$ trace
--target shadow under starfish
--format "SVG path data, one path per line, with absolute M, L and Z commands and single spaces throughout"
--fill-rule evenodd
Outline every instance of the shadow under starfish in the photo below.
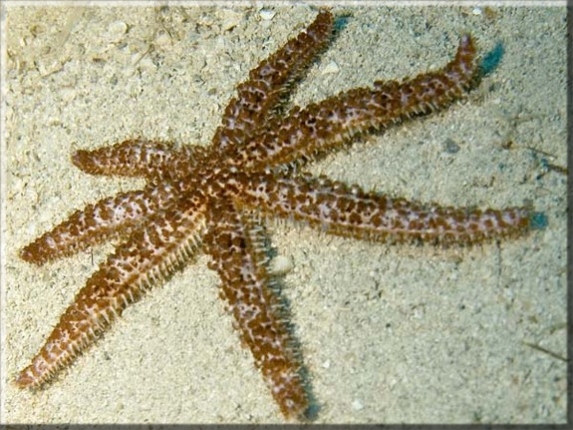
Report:
M 230 101 L 210 147 L 177 146 L 169 143 L 131 140 L 92 151 L 79 151 L 73 155 L 74 164 L 88 174 L 147 178 L 147 185 L 141 190 L 122 193 L 87 206 L 21 250 L 23 260 L 40 265 L 118 236 L 124 240 L 88 280 L 30 364 L 15 379 L 20 388 L 40 388 L 99 337 L 128 305 L 140 299 L 146 290 L 164 282 L 202 249 L 211 257 L 210 267 L 221 277 L 221 296 L 227 301 L 244 345 L 248 346 L 285 418 L 304 420 L 310 409 L 309 393 L 304 384 L 302 359 L 287 321 L 284 305 L 278 298 L 264 245 L 265 235 L 259 216 L 276 217 L 303 222 L 329 234 L 376 241 L 416 241 L 440 244 L 473 244 L 500 238 L 516 237 L 527 233 L 534 226 L 536 214 L 526 207 L 480 210 L 419 203 L 367 191 L 323 177 L 313 177 L 300 171 L 304 164 L 343 147 L 358 136 L 434 110 L 446 107 L 480 83 L 474 40 L 468 35 L 462 36 L 455 58 L 441 69 L 399 82 L 375 82 L 372 88 L 356 88 L 303 108 L 296 106 L 284 113 L 285 96 L 312 62 L 327 46 L 333 31 L 335 17 L 327 10 L 321 10 L 312 24 L 249 73 L 249 79 L 237 87 L 237 96 Z

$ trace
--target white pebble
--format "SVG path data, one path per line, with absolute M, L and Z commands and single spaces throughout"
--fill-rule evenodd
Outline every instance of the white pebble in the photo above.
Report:
M 115 21 L 109 25 L 107 33 L 107 41 L 110 43 L 115 43 L 119 42 L 127 31 L 128 28 L 126 23 L 122 21 Z
M 365 407 L 364 406 L 360 400 L 356 399 L 352 401 L 352 407 L 353 409 L 359 411 L 357 410 L 361 410 Z
M 268 21 L 268 20 L 272 20 L 276 14 L 276 12 L 271 10 L 264 9 L 259 12 L 259 17 L 260 15 L 261 19 Z
M 290 272 L 294 267 L 294 263 L 291 257 L 281 255 L 276 256 L 271 262 L 270 267 L 270 273 L 277 275 L 284 274 Z
M 330 74 L 334 74 L 339 72 L 339 67 L 336 62 L 332 61 L 330 63 L 326 65 L 326 66 L 321 73 L 323 75 Z

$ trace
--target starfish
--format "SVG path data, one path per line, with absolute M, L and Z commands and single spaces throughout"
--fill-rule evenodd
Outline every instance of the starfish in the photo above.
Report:
M 361 240 L 444 244 L 472 244 L 524 235 L 532 229 L 535 215 L 528 206 L 499 209 L 453 208 L 395 198 L 323 177 L 314 177 L 303 171 L 305 165 L 347 145 L 360 136 L 384 129 L 396 123 L 449 106 L 479 84 L 481 73 L 472 36 L 462 35 L 455 57 L 441 69 L 401 81 L 375 82 L 371 88 L 356 88 L 302 108 L 297 106 L 287 110 L 286 96 L 312 63 L 328 45 L 334 30 L 334 17 L 328 9 L 321 9 L 312 24 L 252 70 L 248 79 L 237 87 L 237 95 L 231 99 L 209 147 L 179 145 L 136 138 L 90 151 L 78 150 L 71 159 L 76 166 L 88 174 L 146 178 L 144 189 L 122 193 L 97 202 L 73 213 L 69 218 L 22 249 L 20 257 L 39 266 L 111 239 L 120 240 L 114 253 L 106 259 L 78 293 L 28 367 L 14 379 L 18 387 L 36 389 L 44 386 L 101 336 L 131 303 L 138 301 L 150 288 L 164 283 L 202 250 L 211 257 L 210 266 L 221 278 L 221 295 L 227 302 L 243 344 L 249 348 L 283 415 L 288 419 L 305 420 L 311 406 L 300 353 L 265 248 L 264 217 L 276 217 L 305 224 L 327 233 Z

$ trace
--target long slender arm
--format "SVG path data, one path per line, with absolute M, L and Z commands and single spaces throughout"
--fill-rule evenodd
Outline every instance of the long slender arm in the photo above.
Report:
M 197 247 L 204 224 L 204 210 L 203 203 L 199 201 L 188 201 L 187 206 L 156 216 L 146 228 L 137 231 L 109 257 L 91 277 L 76 296 L 74 301 L 65 312 L 47 340 L 30 365 L 21 371 L 15 382 L 21 388 L 37 388 L 49 380 L 62 368 L 71 362 L 103 333 L 128 305 L 136 301 L 153 285 L 160 284 L 193 255 Z
M 170 196 L 173 192 L 173 184 L 166 183 L 158 186 L 151 185 L 142 190 L 128 192 L 104 199 L 94 204 L 87 205 L 84 209 L 74 212 L 69 218 L 41 236 L 21 250 L 20 255 L 23 260 L 39 265 L 80 251 L 98 243 L 102 243 L 119 234 L 127 234 L 160 208 L 165 211 L 171 204 Z
M 257 176 L 243 178 L 244 193 L 240 194 L 240 203 L 248 208 L 259 210 L 266 214 L 306 222 L 329 233 L 361 239 L 387 240 L 399 242 L 419 240 L 423 242 L 447 244 L 472 244 L 496 238 L 522 235 L 530 230 L 532 213 L 527 207 L 516 207 L 501 209 L 485 209 L 444 207 L 433 203 L 425 204 L 363 191 L 357 186 L 349 187 L 342 183 L 323 177 L 302 176 L 294 178 L 262 174 Z
M 288 93 L 288 88 L 294 81 L 300 77 L 320 51 L 325 48 L 331 35 L 334 21 L 332 14 L 325 10 L 321 10 L 313 23 L 296 37 L 291 39 L 281 48 L 268 58 L 262 61 L 259 66 L 251 71 L 248 80 L 240 84 L 237 88 L 237 96 L 233 98 L 227 106 L 223 117 L 222 124 L 217 130 L 213 139 L 213 143 L 222 149 L 244 144 L 252 136 L 256 129 L 266 122 Z
M 243 150 L 238 149 L 235 158 L 240 161 L 245 169 L 256 171 L 266 167 L 282 165 L 311 159 L 339 147 L 358 135 L 380 129 L 418 114 L 427 113 L 447 106 L 464 95 L 465 91 L 475 85 L 478 80 L 479 70 L 475 61 L 476 51 L 473 39 L 468 35 L 464 35 L 461 39 L 455 58 L 442 69 L 399 82 L 375 82 L 373 88 L 357 88 L 308 106 L 304 109 L 294 108 L 285 119 L 267 127 L 262 135 L 251 140 Z
M 222 281 L 222 295 L 227 301 L 234 316 L 243 341 L 250 349 L 254 357 L 256 365 L 260 368 L 268 385 L 283 414 L 290 418 L 302 418 L 308 404 L 300 373 L 301 364 L 294 349 L 285 321 L 284 308 L 271 287 L 272 280 L 266 270 L 267 259 L 264 254 L 262 234 L 257 224 L 247 215 L 236 213 L 230 205 L 226 207 L 213 208 L 208 225 L 208 232 L 204 239 L 207 253 L 212 257 L 211 268 L 218 272 Z
M 72 162 L 83 171 L 90 174 L 97 175 L 132 177 L 145 177 L 149 179 L 162 178 L 174 178 L 178 176 L 186 176 L 197 164 L 202 162 L 202 157 L 207 150 L 198 146 L 183 146 L 176 148 L 174 144 L 166 142 L 158 142 L 141 139 L 132 139 L 111 146 L 107 146 L 93 150 L 77 150 L 72 157 Z

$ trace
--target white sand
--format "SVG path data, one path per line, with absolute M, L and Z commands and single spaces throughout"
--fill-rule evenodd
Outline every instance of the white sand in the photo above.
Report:
M 566 348 L 566 176 L 541 164 L 566 165 L 565 8 L 507 8 L 503 9 L 382 7 L 363 9 L 350 7 L 334 9 L 337 13 L 352 12 L 346 27 L 299 87 L 294 100 L 301 104 L 380 79 L 398 79 L 444 65 L 455 51 L 459 34 L 468 30 L 478 38 L 483 53 L 501 42 L 506 53 L 499 67 L 468 100 L 425 120 L 410 122 L 313 166 L 312 171 L 395 195 L 459 206 L 502 207 L 523 204 L 527 199 L 548 216 L 548 228 L 515 241 L 452 250 L 368 243 L 325 236 L 287 224 L 272 227 L 272 242 L 281 255 L 293 258 L 295 268 L 283 280 L 317 402 L 322 406 L 316 422 L 449 423 L 565 423 L 566 363 L 523 343 L 533 343 L 564 357 Z M 261 9 L 113 7 L 6 7 L 7 62 L 3 77 L 6 99 L 3 155 L 5 188 L 2 204 L 6 218 L 2 239 L 4 249 L 2 423 L 167 423 L 280 422 L 284 421 L 248 351 L 242 348 L 218 294 L 216 274 L 207 269 L 205 256 L 126 312 L 120 323 L 41 393 L 17 390 L 9 383 L 39 349 L 59 317 L 92 272 L 113 248 L 111 244 L 38 268 L 19 260 L 18 250 L 81 206 L 123 189 L 138 188 L 142 182 L 86 176 L 71 164 L 69 157 L 77 148 L 93 148 L 135 136 L 207 145 L 236 84 L 262 59 L 311 22 L 317 12 L 305 7 L 264 9 L 277 12 L 273 19 L 261 19 Z M 452 141 L 459 145 L 459 152 L 450 155 L 444 147 Z M 326 73 L 334 62 L 339 72 Z

